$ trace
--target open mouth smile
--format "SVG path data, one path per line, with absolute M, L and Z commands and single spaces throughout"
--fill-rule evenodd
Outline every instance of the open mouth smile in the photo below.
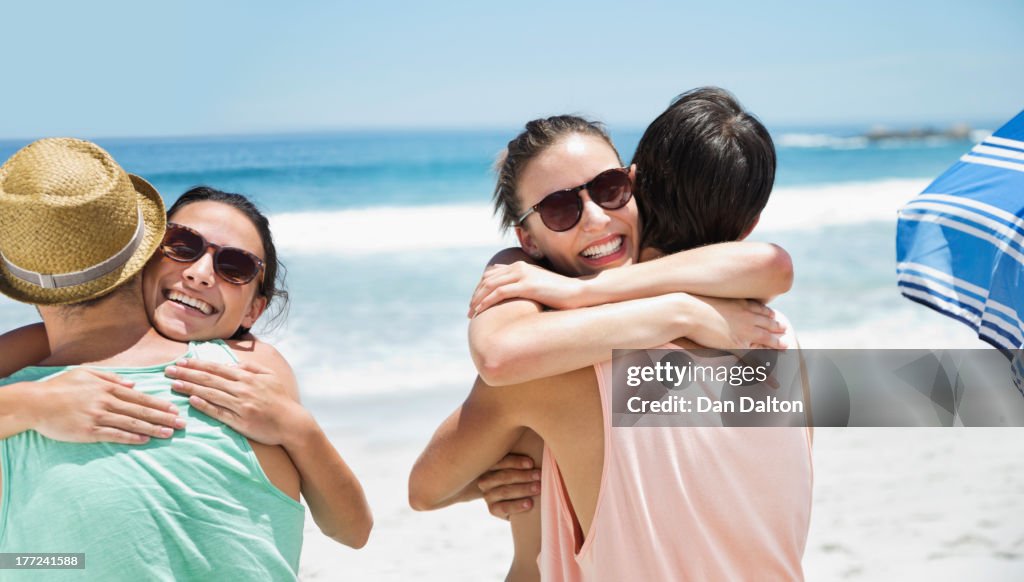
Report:
M 209 315 L 214 314 L 217 310 L 210 304 L 197 298 L 191 297 L 181 292 L 172 290 L 169 290 L 165 292 L 165 297 L 172 302 L 183 306 L 188 309 L 199 313 L 203 315 Z

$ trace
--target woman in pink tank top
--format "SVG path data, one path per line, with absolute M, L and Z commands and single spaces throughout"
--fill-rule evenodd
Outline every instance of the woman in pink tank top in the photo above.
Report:
M 600 365 L 593 390 L 598 390 L 603 444 L 598 437 L 600 464 L 579 474 L 575 455 L 568 465 L 557 462 L 558 435 L 552 430 L 543 460 L 541 507 L 544 546 L 540 564 L 545 579 L 702 579 L 707 577 L 790 579 L 802 577 L 800 566 L 809 515 L 811 479 L 809 439 L 804 429 L 613 429 L 608 418 L 608 372 Z M 545 208 L 546 192 L 511 183 L 512 202 L 498 200 L 499 209 L 516 229 L 525 252 L 544 257 L 547 266 L 568 274 L 588 274 L 629 263 L 623 259 L 637 231 L 617 228 L 615 201 L 593 175 L 587 184 L 560 192 L 563 198 L 571 194 L 583 202 L 572 225 Z M 774 151 L 763 127 L 747 125 L 748 141 L 767 143 L 767 153 L 745 166 L 746 173 L 708 195 L 743 184 L 741 196 L 711 204 L 723 208 L 681 244 L 692 244 L 694 237 L 706 236 L 711 243 L 742 238 L 754 225 L 773 181 Z M 578 333 L 600 347 L 577 346 L 570 352 L 553 352 L 496 380 L 518 381 L 608 358 L 611 347 L 655 347 L 684 334 L 715 347 L 742 347 L 755 343 L 781 345 L 766 331 L 763 341 L 738 340 L 738 333 L 724 339 L 693 327 L 683 333 L 664 325 L 660 341 L 642 344 L 628 324 L 603 330 L 607 335 Z M 558 294 L 573 287 L 569 282 L 551 283 L 555 274 L 521 264 L 489 270 L 474 297 L 475 311 L 511 297 L 525 297 L 556 308 L 578 307 L 579 294 Z M 643 218 L 646 259 L 661 255 L 651 245 L 672 253 L 682 248 L 665 248 L 693 223 L 685 218 L 688 207 L 672 201 L 639 200 L 640 212 L 671 208 L 680 219 L 666 218 L 656 230 L 657 219 Z M 677 103 L 728 104 L 732 98 L 720 92 L 704 90 L 683 96 Z M 510 371 L 481 363 L 477 364 L 489 381 Z M 640 161 L 636 171 L 637 199 L 649 167 Z M 522 179 L 545 156 L 543 151 L 518 170 Z M 459 427 L 442 426 L 438 435 L 448 439 Z M 483 448 L 486 431 L 471 437 Z M 566 187 L 551 178 L 550 192 Z M 650 294 L 659 292 L 656 283 L 640 292 Z M 662 194 L 691 191 L 663 187 Z M 466 406 L 460 412 L 463 425 L 468 424 Z M 426 473 L 418 464 L 413 479 Z M 640 280 L 633 287 L 645 287 L 651 280 Z M 542 431 L 548 418 L 535 422 Z M 499 178 L 498 194 L 507 185 Z M 729 313 L 711 312 L 728 320 Z M 526 396 L 529 383 L 519 387 Z

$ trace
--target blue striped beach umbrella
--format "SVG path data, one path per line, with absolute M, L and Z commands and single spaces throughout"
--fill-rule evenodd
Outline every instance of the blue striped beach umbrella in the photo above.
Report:
M 1024 343 L 1024 292 L 1021 284 L 1024 279 L 1024 111 L 966 154 L 900 211 L 897 236 L 897 264 L 898 284 L 903 295 L 960 321 L 976 330 L 980 338 L 1000 349 L 1010 358 Z

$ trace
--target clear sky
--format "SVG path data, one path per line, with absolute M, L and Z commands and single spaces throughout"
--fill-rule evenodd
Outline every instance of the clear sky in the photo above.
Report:
M 715 83 L 732 91 L 769 125 L 976 123 L 1005 120 L 1024 108 L 1024 3 L 1019 0 L 923 0 L 665 2 L 545 1 L 400 2 L 385 0 L 349 2 L 178 1 L 162 2 L 15 2 L 3 6 L 0 51 L 4 56 L 0 86 L 0 138 L 65 134 L 87 137 L 249 133 L 367 128 L 510 127 L 537 116 L 569 111 L 590 114 L 615 125 L 645 125 L 678 93 L 696 86 Z

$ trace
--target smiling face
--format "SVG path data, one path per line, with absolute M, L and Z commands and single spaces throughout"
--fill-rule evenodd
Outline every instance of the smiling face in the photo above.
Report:
M 146 310 L 154 327 L 164 336 L 179 341 L 219 339 L 229 339 L 241 327 L 251 327 L 267 305 L 266 299 L 257 294 L 260 277 L 244 285 L 229 284 L 215 272 L 213 266 L 214 249 L 210 248 L 196 261 L 184 263 L 170 260 L 159 250 L 146 266 L 143 276 L 143 289 Z M 172 222 L 186 226 L 198 232 L 210 243 L 244 249 L 264 260 L 263 245 L 257 229 L 242 212 L 221 202 L 200 201 L 183 206 L 168 219 Z
M 610 268 L 631 264 L 637 260 L 637 227 L 638 215 L 635 199 L 631 199 L 624 207 L 608 211 L 592 201 L 586 189 L 579 193 L 584 203 L 581 219 L 575 226 L 565 232 L 555 232 L 545 227 L 538 213 L 532 213 L 515 231 L 524 250 L 533 257 L 545 257 L 556 271 L 567 276 L 589 275 Z M 531 208 L 551 193 L 585 184 L 603 171 L 621 166 L 616 153 L 603 139 L 592 135 L 572 134 L 550 146 L 529 162 L 523 170 L 516 188 L 521 209 Z

